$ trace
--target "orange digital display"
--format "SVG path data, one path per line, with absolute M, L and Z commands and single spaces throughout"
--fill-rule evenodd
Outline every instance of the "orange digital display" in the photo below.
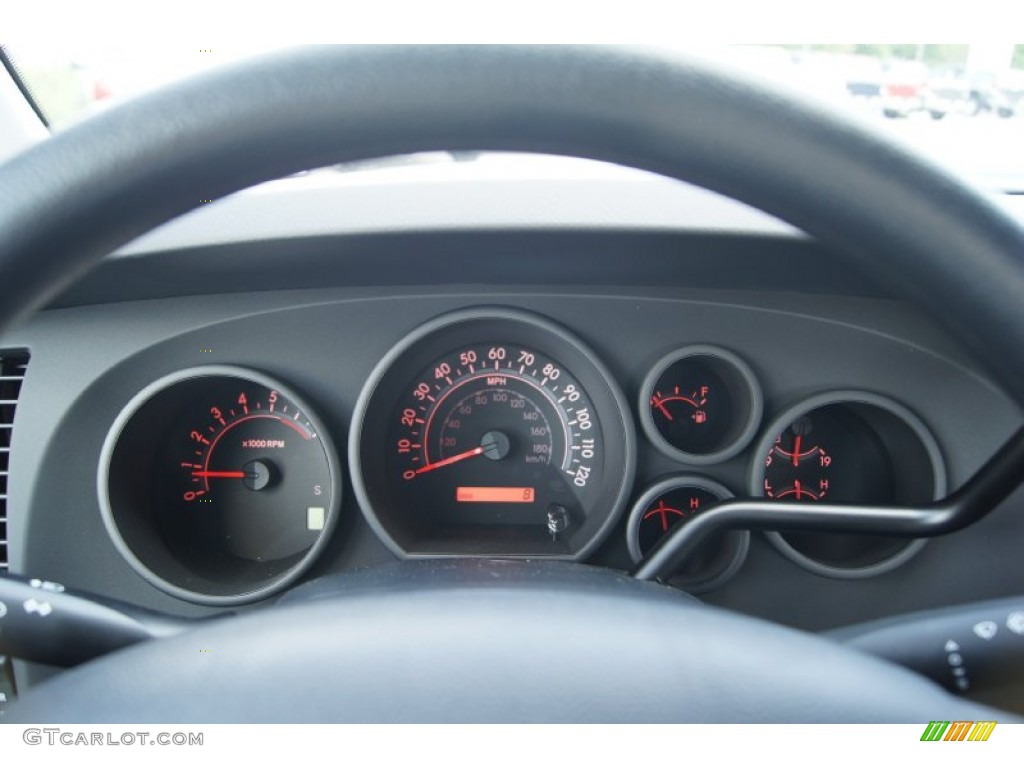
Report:
M 461 502 L 504 503 L 532 503 L 535 499 L 535 489 L 531 487 L 456 487 L 456 501 Z

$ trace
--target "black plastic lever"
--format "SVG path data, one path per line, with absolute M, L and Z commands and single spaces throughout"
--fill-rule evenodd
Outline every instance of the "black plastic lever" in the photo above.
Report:
M 1024 597 L 1015 597 L 928 611 L 848 627 L 828 633 L 828 637 L 918 672 L 956 693 L 965 694 L 1024 684 Z
M 843 532 L 924 538 L 943 535 L 968 527 L 988 514 L 1007 498 L 1021 483 L 1024 476 L 1024 428 L 1020 428 L 1007 442 L 962 488 L 941 500 L 915 507 L 892 507 L 849 504 L 812 504 L 761 499 L 734 499 L 717 504 L 698 515 L 685 525 L 677 525 L 665 535 L 635 568 L 632 575 L 641 580 L 667 579 L 709 536 L 731 529 Z
M 0 577 L 0 654 L 56 666 L 69 667 L 113 651 L 147 640 L 172 636 L 192 628 L 200 621 L 173 617 L 83 593 L 75 593 L 54 582 L 7 575 Z

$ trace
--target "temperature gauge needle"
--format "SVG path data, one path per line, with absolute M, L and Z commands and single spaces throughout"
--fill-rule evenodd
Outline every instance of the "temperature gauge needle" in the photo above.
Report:
M 482 455 L 486 450 L 482 445 L 477 447 L 456 455 L 426 465 L 414 471 L 417 475 L 443 467 L 472 457 Z

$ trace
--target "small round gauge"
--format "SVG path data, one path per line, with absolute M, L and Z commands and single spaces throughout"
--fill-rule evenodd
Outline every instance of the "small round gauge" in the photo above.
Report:
M 634 562 L 640 562 L 669 531 L 688 522 L 720 501 L 734 497 L 726 488 L 713 480 L 697 476 L 673 476 L 657 483 L 643 493 L 633 506 L 627 525 L 627 545 Z M 743 564 L 749 545 L 749 531 L 731 531 L 713 537 L 699 548 L 671 581 L 675 585 L 693 592 L 704 592 L 719 586 L 733 576 Z
M 641 423 L 653 444 L 673 459 L 690 464 L 709 464 L 725 460 L 737 454 L 749 443 L 756 431 L 762 415 L 762 399 L 759 385 L 750 367 L 733 353 L 717 347 L 696 345 L 674 351 L 656 364 L 642 385 L 640 407 Z
M 785 411 L 769 428 L 757 451 L 750 490 L 771 499 L 799 503 L 917 504 L 931 501 L 945 493 L 945 475 L 938 446 L 925 425 L 904 406 L 872 393 L 854 391 L 822 394 Z M 849 578 L 871 576 L 894 568 L 918 551 L 925 542 L 898 538 L 851 534 L 824 534 L 800 532 L 768 533 L 768 538 L 789 558 L 818 574 Z
M 356 492 L 371 524 L 395 552 L 403 556 L 526 556 L 580 558 L 606 534 L 624 503 L 633 469 L 632 430 L 619 392 L 601 364 L 577 339 L 544 319 L 509 309 L 459 311 L 436 320 L 404 339 L 371 376 L 358 405 L 350 448 Z
M 316 417 L 300 399 L 281 384 L 255 372 L 220 365 L 188 370 L 154 383 L 128 403 L 104 445 L 99 476 L 99 490 L 104 519 L 114 541 L 131 565 L 153 584 L 178 597 L 215 605 L 258 599 L 294 581 L 319 553 L 336 520 L 340 497 L 340 470 L 334 451 Z

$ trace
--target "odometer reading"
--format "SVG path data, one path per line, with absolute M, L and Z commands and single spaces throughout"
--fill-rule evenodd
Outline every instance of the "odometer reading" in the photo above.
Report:
M 484 487 L 457 487 L 456 492 L 456 500 L 460 502 L 474 502 L 519 503 L 532 503 L 535 499 L 535 488 L 497 487 L 492 488 Z
M 436 520 L 447 523 L 532 525 L 556 539 L 580 522 L 579 496 L 585 494 L 600 464 L 601 435 L 595 424 L 594 406 L 580 384 L 556 360 L 532 348 L 510 343 L 485 343 L 459 348 L 427 365 L 410 384 L 393 417 L 389 442 L 388 473 L 401 486 L 400 495 L 411 504 L 430 507 L 424 511 Z M 551 522 L 552 516 L 563 518 L 564 528 Z

